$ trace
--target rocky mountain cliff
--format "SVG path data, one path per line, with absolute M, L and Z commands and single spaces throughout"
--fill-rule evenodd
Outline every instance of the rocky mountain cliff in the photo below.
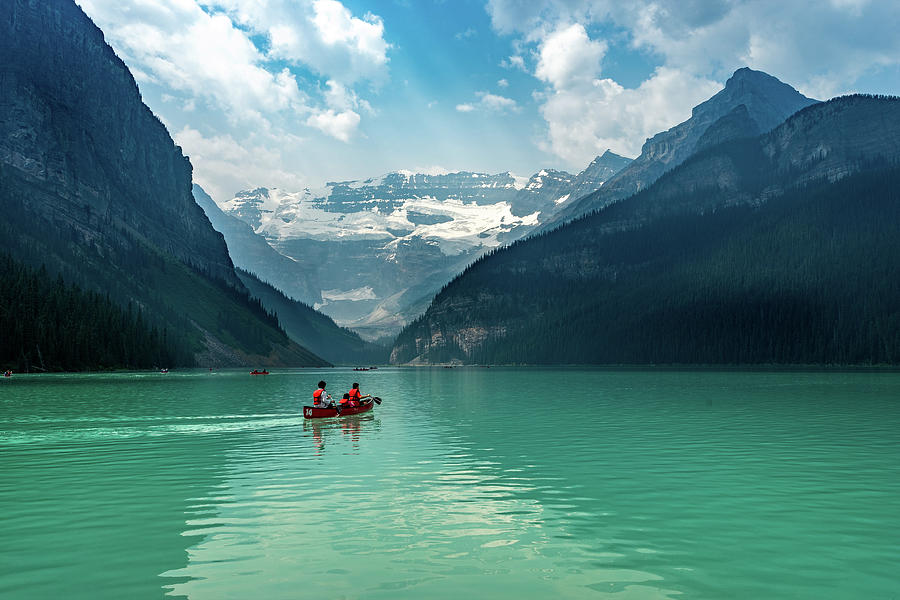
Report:
M 577 175 L 568 194 L 569 205 L 587 195 L 598 190 L 608 181 L 634 161 L 632 159 L 626 158 L 607 150 L 604 154 L 595 158 L 586 169 Z
M 8 0 L 3 3 L 0 21 L 0 87 L 3 91 L 0 107 L 0 161 L 16 169 L 22 177 L 45 190 L 54 190 L 49 196 L 34 195 L 29 198 L 29 208 L 51 219 L 63 219 L 85 230 L 95 229 L 99 221 L 115 222 L 148 242 L 215 277 L 237 283 L 222 237 L 214 231 L 191 196 L 191 166 L 157 117 L 144 105 L 132 74 L 106 43 L 102 33 L 72 1 L 44 1 Z
M 391 358 L 397 362 L 699 362 L 844 362 L 899 360 L 900 343 L 883 324 L 899 319 L 900 291 L 892 282 L 900 256 L 896 219 L 900 204 L 896 191 L 900 174 L 900 99 L 851 95 L 807 107 L 767 134 L 730 140 L 701 150 L 642 192 L 554 230 L 525 240 L 478 260 L 436 297 L 424 315 L 401 332 Z M 745 122 L 739 110 L 731 116 L 735 123 Z
M 270 245 L 263 236 L 256 234 L 250 224 L 234 216 L 224 213 L 207 193 L 199 185 L 193 184 L 193 194 L 196 201 L 206 214 L 215 230 L 222 233 L 228 243 L 228 251 L 235 266 L 246 270 L 253 269 L 253 273 L 263 281 L 267 282 L 278 281 L 284 294 L 292 298 L 316 298 L 320 294 L 309 284 L 315 267 L 302 261 L 296 261 L 281 254 Z
M 574 199 L 570 205 L 556 214 L 543 228 L 549 228 L 610 204 L 645 189 L 664 173 L 680 164 L 703 146 L 739 137 L 767 132 L 784 121 L 792 114 L 816 101 L 804 96 L 788 85 L 765 73 L 742 67 L 734 73 L 720 92 L 694 108 L 690 119 L 647 140 L 643 146 L 641 155 L 611 178 L 598 191 L 581 198 Z M 704 134 L 711 128 L 713 132 L 704 139 Z
M 192 338 L 198 360 L 212 364 L 278 363 L 323 364 L 322 360 L 289 341 L 274 319 L 250 301 L 248 292 L 236 275 L 221 234 L 215 231 L 191 194 L 191 165 L 158 119 L 144 105 L 133 77 L 104 40 L 103 34 L 71 0 L 8 0 L 0 4 L 0 206 L 4 215 L 0 236 L 3 247 L 20 261 L 46 267 L 85 288 L 108 293 L 115 302 L 136 304 L 152 322 Z

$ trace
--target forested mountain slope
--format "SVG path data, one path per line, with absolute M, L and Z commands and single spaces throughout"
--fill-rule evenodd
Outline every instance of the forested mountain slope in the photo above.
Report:
M 720 144 L 700 152 L 645 191 L 551 232 L 518 242 L 478 261 L 440 292 L 424 316 L 402 332 L 391 355 L 394 361 L 566 364 L 633 363 L 735 364 L 740 363 L 900 363 L 900 120 L 900 99 L 850 96 L 806 108 L 767 135 Z
M 238 269 L 237 274 L 250 291 L 251 295 L 260 301 L 267 310 L 277 314 L 279 323 L 293 340 L 335 365 L 359 365 L 382 364 L 388 361 L 390 348 L 365 341 L 357 334 L 349 329 L 338 326 L 331 318 L 308 305 L 287 297 L 277 289 L 248 272 Z

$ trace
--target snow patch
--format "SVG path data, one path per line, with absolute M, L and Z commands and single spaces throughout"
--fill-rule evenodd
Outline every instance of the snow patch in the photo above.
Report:
M 392 174 L 380 178 L 330 184 L 323 188 L 308 188 L 293 193 L 271 188 L 264 197 L 248 196 L 233 199 L 225 208 L 226 212 L 246 211 L 251 203 L 260 212 L 256 232 L 271 240 L 287 241 L 301 239 L 325 242 L 331 241 L 376 242 L 388 261 L 395 260 L 399 245 L 417 240 L 436 247 L 445 255 L 455 256 L 480 248 L 484 250 L 500 246 L 505 235 L 518 228 L 538 226 L 539 211 L 524 217 L 514 215 L 509 200 L 480 205 L 473 196 L 440 200 L 432 196 L 418 195 L 423 192 L 412 187 L 406 194 L 392 195 L 403 191 L 392 185 L 390 203 L 394 210 L 378 210 L 376 204 L 381 202 L 372 186 L 381 185 Z M 503 187 L 521 189 L 539 187 L 542 182 L 506 174 L 509 179 L 498 183 L 493 176 L 475 173 L 460 174 L 474 183 L 473 188 Z M 356 189 L 365 188 L 349 212 L 326 211 L 332 190 L 340 187 Z M 409 171 L 400 171 L 393 175 L 409 180 L 415 176 L 428 177 Z M 477 193 L 480 202 L 489 197 L 484 193 Z M 421 214 L 440 218 L 421 220 Z M 337 299 L 324 297 L 326 303 Z
M 513 187 L 517 190 L 521 190 L 525 188 L 529 181 L 529 177 L 523 176 L 518 176 L 511 173 L 510 174 L 513 180 Z
M 378 298 L 371 286 L 365 286 L 355 289 L 346 291 L 334 289 L 321 291 L 322 298 L 329 301 L 352 301 L 373 300 Z
M 554 203 L 557 205 L 561 204 L 568 200 L 570 196 L 570 194 L 566 194 L 566 195 L 559 197 Z

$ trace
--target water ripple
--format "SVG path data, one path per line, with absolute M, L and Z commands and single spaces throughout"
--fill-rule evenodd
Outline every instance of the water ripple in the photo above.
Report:
M 32 377 L 5 387 L 0 402 L 0 518 L 6 539 L 19 541 L 0 574 L 0 595 L 11 597 L 74 597 L 144 597 L 245 598 L 249 597 L 454 598 L 460 596 L 508 598 L 822 598 L 891 597 L 900 556 L 892 528 L 900 518 L 900 375 L 889 373 L 750 373 L 495 369 L 413 370 L 385 369 L 368 373 L 363 385 L 386 400 L 373 414 L 311 422 L 300 417 L 300 406 L 319 378 L 351 380 L 361 375 L 339 370 L 287 372 L 253 380 L 243 372 L 80 376 Z M 557 406 L 563 397 L 581 398 L 590 389 L 590 411 L 578 403 Z M 513 404 L 506 401 L 509 389 L 520 389 Z

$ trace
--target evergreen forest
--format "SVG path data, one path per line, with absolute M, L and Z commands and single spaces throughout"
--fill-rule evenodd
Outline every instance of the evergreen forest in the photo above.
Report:
M 137 369 L 193 364 L 193 349 L 190 340 L 148 322 L 141 309 L 129 304 L 123 309 L 106 295 L 80 289 L 77 285 L 67 285 L 60 276 L 52 278 L 44 267 L 36 270 L 17 262 L 8 255 L 0 255 L 0 331 L 0 367 L 17 371 L 70 371 L 90 369 L 130 368 Z

